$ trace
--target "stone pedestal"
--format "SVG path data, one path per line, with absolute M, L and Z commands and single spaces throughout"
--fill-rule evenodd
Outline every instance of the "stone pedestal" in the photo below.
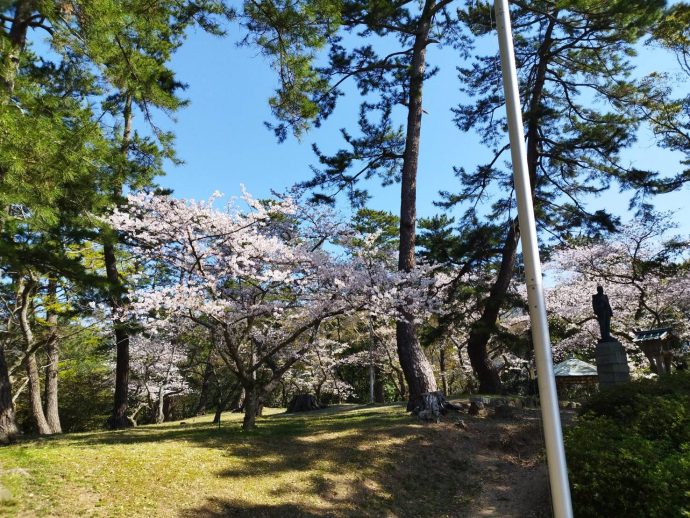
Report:
M 598 380 L 600 389 L 604 389 L 622 383 L 626 383 L 630 379 L 626 353 L 621 343 L 615 340 L 605 342 L 601 342 L 597 344 L 595 352 Z

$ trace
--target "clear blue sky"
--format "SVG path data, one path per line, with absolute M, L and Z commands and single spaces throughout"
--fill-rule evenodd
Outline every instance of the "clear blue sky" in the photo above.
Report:
M 275 76 L 267 61 L 254 50 L 235 45 L 242 35 L 234 25 L 228 37 L 221 39 L 196 30 L 174 58 L 173 67 L 181 80 L 189 84 L 186 96 L 192 103 L 176 115 L 177 122 L 159 120 L 160 125 L 175 130 L 179 156 L 186 164 L 177 167 L 169 166 L 166 177 L 160 179 L 161 185 L 173 188 L 178 197 L 205 199 L 216 189 L 230 196 L 239 195 L 239 185 L 244 184 L 249 192 L 258 197 L 267 196 L 272 188 L 279 191 L 311 176 L 309 165 L 316 162 L 310 146 L 315 141 L 327 153 L 343 145 L 338 128 L 355 126 L 359 98 L 342 99 L 333 116 L 298 142 L 292 137 L 282 144 L 278 144 L 273 134 L 262 124 L 272 118 L 267 102 L 275 87 Z M 432 205 L 440 189 L 454 190 L 458 183 L 452 172 L 452 166 L 463 166 L 470 170 L 488 156 L 475 135 L 462 133 L 453 126 L 450 108 L 461 100 L 455 68 L 458 60 L 451 49 L 429 48 L 429 61 L 442 67 L 440 73 L 426 84 L 424 95 L 424 115 L 418 182 L 418 215 L 427 217 L 440 211 Z M 680 157 L 657 148 L 648 136 L 642 135 L 639 142 L 624 156 L 639 168 L 652 168 L 670 173 L 678 170 Z M 686 191 L 657 197 L 656 207 L 666 210 L 679 210 L 677 217 L 683 233 L 690 233 L 690 213 Z M 380 187 L 375 181 L 368 185 L 373 196 L 368 206 L 397 213 L 399 209 L 399 186 Z M 657 70 L 673 72 L 679 69 L 672 56 L 658 49 L 642 48 L 640 60 L 642 72 Z M 591 209 L 607 207 L 624 216 L 628 195 L 614 191 L 592 201 Z M 495 42 L 489 39 L 484 45 L 490 49 Z

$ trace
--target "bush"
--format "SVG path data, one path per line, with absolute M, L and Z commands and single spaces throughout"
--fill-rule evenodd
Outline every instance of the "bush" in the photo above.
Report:
M 592 398 L 583 406 L 582 415 L 566 435 L 566 446 L 575 513 L 579 517 L 690 517 L 690 374 L 678 373 L 655 380 L 642 380 L 603 391 Z

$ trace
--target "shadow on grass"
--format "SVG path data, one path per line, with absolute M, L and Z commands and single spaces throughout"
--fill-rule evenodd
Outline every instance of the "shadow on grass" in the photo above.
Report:
M 211 498 L 205 507 L 184 511 L 180 514 L 181 518 L 208 518 L 227 517 L 250 518 L 270 517 L 299 518 L 322 518 L 329 515 L 317 510 L 308 510 L 304 506 L 293 504 L 285 504 L 273 506 L 261 505 L 247 506 L 247 504 L 239 500 L 234 501 Z
M 421 516 L 425 517 L 466 516 L 468 504 L 479 488 L 470 471 L 468 454 L 455 427 L 449 424 L 422 426 L 399 410 L 385 412 L 376 408 L 365 408 L 356 413 L 346 412 L 325 412 L 319 416 L 301 416 L 288 420 L 284 417 L 269 418 L 258 432 L 224 444 L 230 456 L 243 459 L 232 467 L 219 470 L 217 476 L 240 483 L 244 479 L 272 477 L 275 482 L 273 488 L 265 494 L 265 500 L 257 504 L 238 498 L 226 500 L 211 497 L 203 506 L 183 511 L 181 517 L 204 516 L 300 517 L 323 516 Z
M 308 517 L 413 516 L 434 517 L 467 516 L 467 505 L 479 488 L 470 471 L 468 453 L 457 428 L 447 423 L 426 427 L 406 414 L 402 406 L 381 406 L 337 407 L 296 415 L 275 415 L 259 419 L 256 431 L 242 432 L 238 421 L 225 422 L 220 428 L 209 423 L 190 423 L 183 426 L 143 427 L 108 433 L 89 433 L 59 438 L 74 447 L 148 443 L 167 441 L 185 441 L 188 445 L 220 450 L 215 477 L 228 481 L 226 492 L 208 495 L 203 505 L 178 511 L 181 518 L 230 516 L 247 517 Z

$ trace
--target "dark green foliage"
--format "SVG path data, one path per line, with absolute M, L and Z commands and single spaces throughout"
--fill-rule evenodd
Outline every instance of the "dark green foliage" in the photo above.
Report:
M 585 517 L 680 517 L 690 515 L 690 494 L 688 482 L 690 478 L 690 373 L 680 372 L 653 380 L 641 380 L 600 392 L 583 406 L 582 415 L 575 426 L 566 433 L 566 448 L 576 516 Z
M 106 340 L 97 333 L 88 329 L 83 329 L 63 343 L 63 358 L 59 364 L 60 402 L 59 408 L 63 432 L 73 432 L 99 429 L 103 427 L 112 406 L 112 359 L 108 353 Z
M 377 177 L 386 185 L 399 181 L 406 141 L 405 127 L 396 121 L 395 110 L 408 108 L 413 46 L 423 23 L 430 22 L 429 36 L 423 45 L 449 45 L 462 52 L 467 43 L 460 30 L 460 24 L 448 1 L 428 2 L 419 5 L 414 2 L 366 2 L 359 0 L 301 0 L 296 2 L 277 1 L 244 2 L 244 21 L 250 32 L 244 41 L 257 45 L 279 71 L 280 85 L 269 102 L 278 124 L 268 124 L 283 141 L 290 131 L 299 138 L 313 126 L 318 126 L 332 114 L 340 97 L 344 96 L 349 86 L 354 86 L 361 98 L 357 135 L 350 127 L 341 130 L 346 147 L 331 154 L 314 145 L 320 166 L 314 168 L 314 177 L 302 185 L 316 191 L 314 197 L 320 201 L 333 202 L 336 195 L 345 192 L 353 204 L 362 205 L 369 196 L 361 181 Z M 422 73 L 422 81 L 436 74 L 437 69 L 430 66 Z M 430 20 L 424 10 L 430 9 L 435 13 Z
M 677 184 L 677 178 L 663 179 L 655 172 L 632 169 L 621 164 L 620 152 L 634 143 L 640 120 L 639 113 L 626 107 L 643 88 L 633 79 L 635 44 L 663 14 L 664 2 L 659 0 L 631 2 L 617 1 L 600 3 L 569 0 L 556 2 L 542 0 L 533 2 L 513 2 L 511 12 L 525 130 L 527 163 L 537 226 L 556 242 L 580 234 L 597 235 L 618 225 L 617 218 L 602 210 L 593 211 L 586 206 L 591 196 L 614 187 L 631 189 L 642 195 L 657 192 L 661 185 Z M 496 246 L 485 248 L 496 269 L 496 277 L 479 304 L 481 316 L 472 325 L 467 349 L 484 391 L 499 391 L 496 373 L 491 366 L 487 345 L 498 330 L 498 318 L 502 308 L 510 307 L 508 294 L 516 263 L 520 231 L 516 216 L 512 172 L 507 161 L 509 149 L 500 61 L 498 55 L 479 55 L 468 65 L 459 68 L 463 91 L 471 99 L 454 110 L 456 123 L 461 130 L 477 132 L 484 145 L 492 150 L 492 159 L 470 170 L 461 167 L 456 170 L 460 183 L 457 192 L 442 192 L 444 208 L 464 203 L 467 223 L 495 228 Z M 488 3 L 472 3 L 459 14 L 474 34 L 481 35 L 491 31 Z

